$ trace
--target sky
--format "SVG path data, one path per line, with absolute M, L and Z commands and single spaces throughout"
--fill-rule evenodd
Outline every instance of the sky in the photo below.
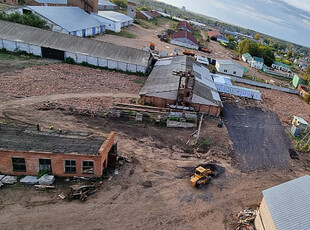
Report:
M 310 0 L 219 0 L 158 0 L 168 4 L 180 7 L 185 6 L 187 10 L 199 13 L 208 16 L 222 20 L 222 21 L 250 29 L 301 45 L 310 47 Z

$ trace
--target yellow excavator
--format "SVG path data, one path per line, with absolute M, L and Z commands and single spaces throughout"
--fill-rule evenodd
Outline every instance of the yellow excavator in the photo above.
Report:
M 207 169 L 201 166 L 200 166 L 196 168 L 195 173 L 191 178 L 190 181 L 190 185 L 193 187 L 201 188 L 201 187 L 209 181 L 210 181 L 212 176 L 216 176 L 217 174 L 218 173 L 211 170 L 212 169 Z

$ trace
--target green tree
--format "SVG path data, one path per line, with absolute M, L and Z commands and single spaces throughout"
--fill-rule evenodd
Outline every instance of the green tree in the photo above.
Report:
M 111 0 L 111 2 L 112 2 L 118 6 L 118 7 L 126 9 L 127 7 L 127 1 L 125 0 Z
M 254 37 L 255 40 L 259 41 L 261 37 L 261 35 L 257 33 Z
M 310 75 L 310 65 L 308 65 L 305 71 L 307 72 L 305 73 Z

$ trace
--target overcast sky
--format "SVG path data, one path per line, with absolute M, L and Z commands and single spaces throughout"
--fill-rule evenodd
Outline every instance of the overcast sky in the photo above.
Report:
M 180 7 L 185 6 L 186 9 L 219 19 L 229 23 L 258 31 L 273 36 L 299 44 L 310 47 L 310 0 L 220 0 L 222 1 L 214 0 L 158 0 L 166 3 Z

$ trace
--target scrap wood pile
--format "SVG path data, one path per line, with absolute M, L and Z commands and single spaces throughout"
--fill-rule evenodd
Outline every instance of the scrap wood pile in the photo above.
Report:
M 90 184 L 92 185 L 75 184 L 77 185 L 70 186 L 70 189 L 66 194 L 62 193 L 58 195 L 61 199 L 76 200 L 78 200 L 82 202 L 86 200 L 87 198 L 88 197 L 98 191 L 99 186 L 100 188 L 100 184 L 98 185 Z
M 251 209 L 247 209 L 242 211 L 241 211 L 237 214 L 238 222 L 238 226 L 234 229 L 237 230 L 255 230 L 254 223 L 254 221 L 257 215 L 257 210 Z

